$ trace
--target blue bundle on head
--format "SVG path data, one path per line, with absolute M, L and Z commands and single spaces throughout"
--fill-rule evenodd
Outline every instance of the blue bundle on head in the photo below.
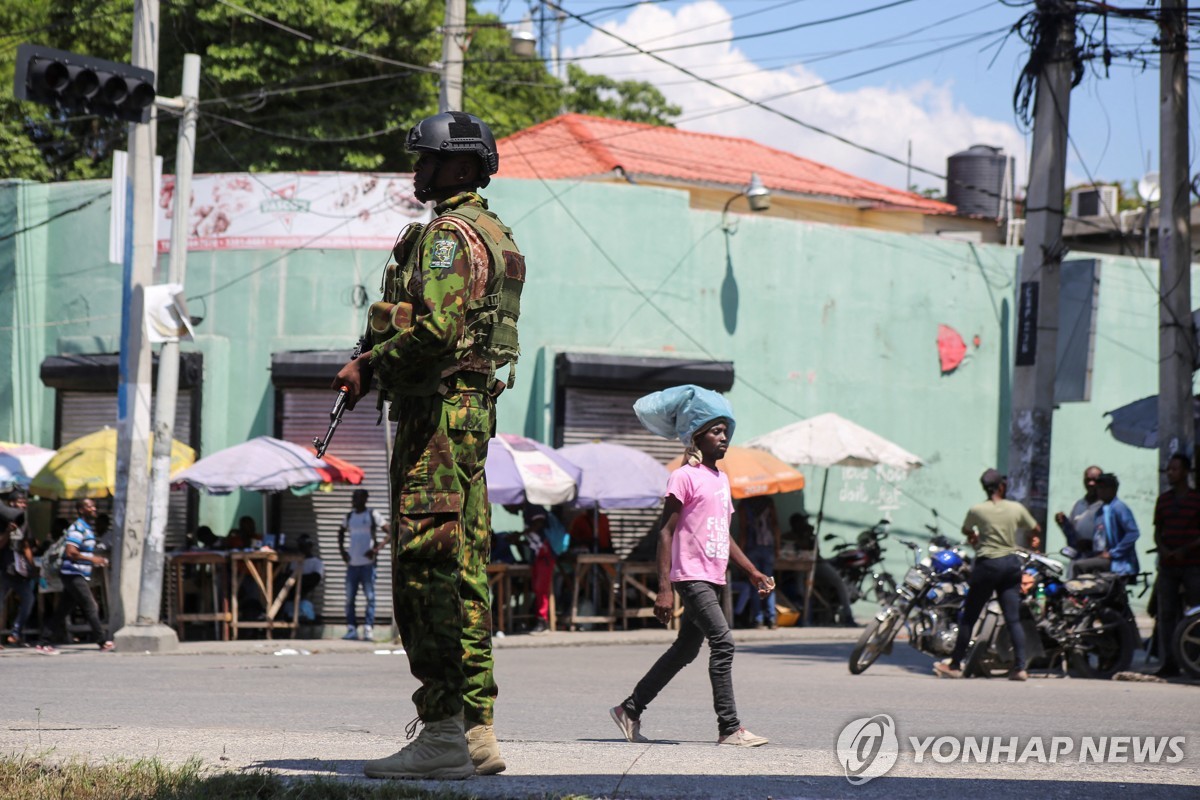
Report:
M 665 438 L 677 438 L 686 446 L 691 446 L 695 434 L 708 423 L 721 418 L 728 420 L 729 435 L 732 436 L 735 424 L 732 408 L 727 399 L 720 393 L 694 385 L 682 385 L 655 392 L 639 398 L 634 404 L 633 408 L 641 424 L 649 431 Z

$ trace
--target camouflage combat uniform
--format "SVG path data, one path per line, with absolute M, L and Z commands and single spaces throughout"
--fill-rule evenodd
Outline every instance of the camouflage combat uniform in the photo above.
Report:
M 495 428 L 494 363 L 480 343 L 489 335 L 490 323 L 475 312 L 498 270 L 519 282 L 524 281 L 524 263 L 507 229 L 487 209 L 486 200 L 470 191 L 450 198 L 435 208 L 436 217 L 426 228 L 405 233 L 385 277 L 384 300 L 371 310 L 372 365 L 392 403 L 391 418 L 396 421 L 395 445 L 391 463 L 394 613 L 414 676 L 422 683 L 413 697 L 420 719 L 428 724 L 464 712 L 468 725 L 491 725 L 497 689 L 493 675 L 490 602 L 486 573 L 490 552 L 490 509 L 483 475 L 489 442 Z

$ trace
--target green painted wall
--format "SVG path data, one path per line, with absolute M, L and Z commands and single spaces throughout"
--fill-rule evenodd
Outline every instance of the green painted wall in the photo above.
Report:
M 527 254 L 529 274 L 521 326 L 524 351 L 517 387 L 502 397 L 499 429 L 546 439 L 553 420 L 553 355 L 564 350 L 733 360 L 737 379 L 730 396 L 738 416 L 737 439 L 742 441 L 807 416 L 834 410 L 921 455 L 928 465 L 908 477 L 866 470 L 831 470 L 826 501 L 826 530 L 849 535 L 886 514 L 900 533 L 921 533 L 933 507 L 947 518 L 942 530 L 954 534 L 967 507 L 983 498 L 976 479 L 986 466 L 1005 465 L 1016 250 L 921 237 L 736 215 L 736 231 L 725 234 L 719 214 L 691 210 L 683 192 L 626 185 L 497 180 L 486 193 Z M 272 351 L 347 348 L 362 328 L 364 309 L 355 307 L 352 286 L 361 283 L 374 298 L 386 253 L 313 249 L 296 252 L 200 252 L 189 256 L 187 291 L 192 313 L 205 317 L 192 348 L 205 353 L 204 452 L 273 430 L 269 368 Z M 36 367 L 48 353 L 115 351 L 119 320 L 119 266 L 107 264 L 108 203 L 103 201 L 0 243 L 0 312 L 13 319 L 21 302 L 25 328 L 0 330 L 0 369 L 13 376 L 13 396 L 33 402 L 31 440 L 51 442 L 54 398 L 38 383 Z M 1051 509 L 1067 509 L 1079 494 L 1082 469 L 1093 461 L 1122 476 L 1122 494 L 1147 529 L 1157 485 L 1155 452 L 1123 446 L 1106 434 L 1104 412 L 1157 391 L 1156 264 L 1104 256 L 1092 401 L 1060 407 L 1055 417 Z M 20 185 L 0 184 L 0 238 L 103 190 L 103 184 Z M 939 322 L 980 343 L 953 374 L 941 375 L 935 343 Z M 257 511 L 257 496 L 233 501 L 204 500 L 200 520 L 220 530 L 241 510 Z M 15 401 L 0 407 L 0 433 L 26 427 Z M 809 469 L 808 509 L 816 510 L 822 475 Z M 802 502 L 791 496 L 780 502 L 784 516 Z M 902 563 L 901 547 L 891 547 L 893 567 Z

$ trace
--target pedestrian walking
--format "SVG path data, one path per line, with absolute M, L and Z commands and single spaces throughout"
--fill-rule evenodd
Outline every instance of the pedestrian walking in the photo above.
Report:
M 628 742 L 647 742 L 640 731 L 643 712 L 683 667 L 695 660 L 704 641 L 709 644 L 709 673 L 717 724 L 717 744 L 756 747 L 769 741 L 743 727 L 737 714 L 732 681 L 734 638 L 722 610 L 720 596 L 729 559 L 746 572 L 753 587 L 764 597 L 774 589 L 774 581 L 755 567 L 730 536 L 732 501 L 728 477 L 715 466 L 726 453 L 735 423 L 732 408 L 721 394 L 695 386 L 680 386 L 640 398 L 633 408 L 644 426 L 656 434 L 671 438 L 678 436 L 687 448 L 684 464 L 670 475 L 661 519 L 657 555 L 659 587 L 654 608 L 655 617 L 666 626 L 672 619 L 676 593 L 683 607 L 678 636 L 622 703 L 610 709 L 610 716 Z
M 390 757 L 368 761 L 363 770 L 369 777 L 462 779 L 474 774 L 494 774 L 505 769 L 493 728 L 493 710 L 497 689 L 493 673 L 490 602 L 486 571 L 490 553 L 490 509 L 483 477 L 489 442 L 495 428 L 495 400 L 506 385 L 496 373 L 506 363 L 510 385 L 518 353 L 517 324 L 526 265 L 511 233 L 476 190 L 487 186 L 499 163 L 494 136 L 485 123 L 469 113 L 445 112 L 419 121 L 409 132 L 405 146 L 417 156 L 413 188 L 419 201 L 435 201 L 435 218 L 428 225 L 412 224 L 402 232 L 384 278 L 384 299 L 369 310 L 370 348 L 340 371 L 332 386 L 347 389 L 350 409 L 369 389 L 373 373 L 390 403 L 396 431 L 390 471 L 392 506 L 391 524 L 394 613 L 412 673 L 421 685 L 412 697 L 424 727 L 414 741 Z
M 376 611 L 376 574 L 377 556 L 387 541 L 384 536 L 386 521 L 380 513 L 366 505 L 370 495 L 366 489 L 356 489 L 352 495 L 352 509 L 347 514 L 338 530 L 338 546 L 342 559 L 346 564 L 345 595 L 345 614 L 348 632 L 341 638 L 348 640 L 359 639 L 356 611 L 357 596 L 361 588 L 366 603 L 362 639 L 372 641 Z M 349 547 L 346 541 L 349 535 Z
M 1019 618 L 1022 565 L 1017 553 L 1017 534 L 1019 530 L 1029 531 L 1031 535 L 1041 535 L 1041 528 L 1027 509 L 1019 503 L 1007 499 L 1007 478 L 994 469 L 987 469 L 980 478 L 987 500 L 969 509 L 961 530 L 977 553 L 969 581 L 969 589 L 959 623 L 957 639 L 949 661 L 934 663 L 934 671 L 939 677 L 962 678 L 961 661 L 965 654 L 976 623 L 984 607 L 994 594 L 998 598 L 1012 643 L 1014 665 L 1008 676 L 1011 680 L 1027 681 L 1025 637 Z
M 94 567 L 108 567 L 108 559 L 95 553 L 97 534 L 94 526 L 97 519 L 97 510 L 93 499 L 82 499 L 75 502 L 77 518 L 65 531 L 66 543 L 60 571 L 63 592 L 49 625 L 44 625 L 38 650 L 47 654 L 57 653 L 49 638 L 52 631 L 62 640 L 67 640 L 66 624 L 70 614 L 76 607 L 81 609 L 100 650 L 106 652 L 113 650 L 114 645 L 100 619 L 98 606 L 89 586 Z

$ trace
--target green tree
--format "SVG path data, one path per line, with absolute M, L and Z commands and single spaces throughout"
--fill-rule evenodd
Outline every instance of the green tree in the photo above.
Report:
M 436 111 L 444 0 L 254 0 L 253 15 L 215 0 L 168 0 L 161 5 L 158 86 L 161 95 L 178 94 L 184 53 L 201 54 L 201 112 L 196 171 L 343 170 L 403 171 L 411 168 L 412 158 L 404 152 L 404 135 L 416 120 Z M 129 62 L 133 3 L 127 0 L 0 0 L 0 36 L 0 91 L 0 175 L 44 181 L 107 177 L 113 150 L 126 147 L 127 124 L 90 117 L 73 118 L 60 111 L 12 98 L 15 45 L 27 41 L 121 62 Z M 664 125 L 681 112 L 649 84 L 632 81 L 617 82 L 571 67 L 567 88 L 553 77 L 542 60 L 511 55 L 508 32 L 495 17 L 467 9 L 470 40 L 465 56 L 464 109 L 487 119 L 499 138 L 568 110 Z M 174 169 L 176 118 L 160 111 L 157 146 L 168 172 Z
M 668 103 L 662 92 L 648 82 L 631 80 L 617 81 L 607 76 L 593 75 L 574 64 L 568 64 L 568 86 L 564 98 L 564 108 L 569 111 L 656 125 L 670 125 L 682 112 L 681 107 Z

